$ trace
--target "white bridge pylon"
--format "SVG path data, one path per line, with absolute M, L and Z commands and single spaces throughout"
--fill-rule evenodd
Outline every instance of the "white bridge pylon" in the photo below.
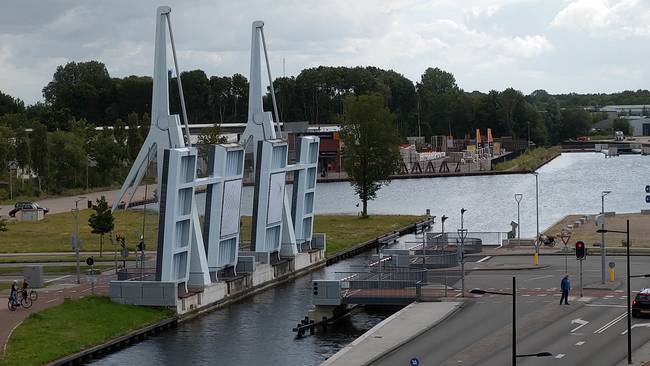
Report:
M 150 162 L 155 158 L 157 162 L 157 181 L 159 185 L 162 180 L 163 158 L 165 149 L 185 147 L 178 115 L 170 115 L 169 108 L 169 84 L 166 57 L 166 32 L 168 27 L 171 37 L 170 6 L 161 6 L 156 9 L 156 24 L 155 47 L 153 85 L 152 96 L 151 125 L 147 136 L 119 192 L 115 198 L 112 208 L 113 212 L 124 198 L 125 209 L 127 208 L 143 178 Z M 176 66 L 176 73 L 180 85 L 180 74 Z M 171 41 L 173 46 L 173 37 Z

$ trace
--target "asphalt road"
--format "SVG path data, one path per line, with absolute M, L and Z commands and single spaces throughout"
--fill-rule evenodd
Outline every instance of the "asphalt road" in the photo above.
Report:
M 540 261 L 550 267 L 535 270 L 476 272 L 469 273 L 466 278 L 466 289 L 481 288 L 486 290 L 511 292 L 513 274 L 517 279 L 517 354 L 551 352 L 554 356 L 542 358 L 519 358 L 517 364 L 546 365 L 550 364 L 567 365 L 614 365 L 625 358 L 627 349 L 626 337 L 623 333 L 626 328 L 624 283 L 616 291 L 584 289 L 585 297 L 578 299 L 579 278 L 578 265 L 574 257 L 568 257 L 568 271 L 572 280 L 571 306 L 559 305 L 559 285 L 565 270 L 565 262 L 563 256 L 543 256 Z M 385 366 L 409 365 L 410 359 L 417 357 L 422 365 L 510 365 L 512 336 L 512 296 L 484 295 L 467 301 L 464 308 L 455 315 L 373 364 Z M 650 319 L 633 319 L 633 350 L 650 340 Z M 584 284 L 600 283 L 600 257 L 590 257 L 584 262 L 583 279 Z M 650 257 L 633 257 L 632 262 L 632 274 L 650 272 Z M 617 279 L 625 279 L 625 257 L 610 257 L 608 261 L 615 261 L 617 268 Z M 525 257 L 494 257 L 489 260 L 499 263 L 521 263 L 529 259 Z M 632 280 L 632 289 L 637 290 L 643 287 L 650 287 L 650 279 L 641 278 Z M 458 281 L 454 286 L 461 286 Z

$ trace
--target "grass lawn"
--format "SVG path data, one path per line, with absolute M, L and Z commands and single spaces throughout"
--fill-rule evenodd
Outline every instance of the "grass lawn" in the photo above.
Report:
M 31 315 L 19 326 L 13 332 L 8 343 L 6 357 L 0 361 L 0 366 L 21 365 L 40 365 L 101 343 L 134 330 L 172 316 L 171 312 L 167 310 L 126 305 L 113 303 L 106 297 L 87 297 L 82 299 L 72 300 L 66 300 L 63 304 Z
M 522 154 L 518 157 L 512 160 L 497 164 L 494 169 L 499 171 L 512 170 L 518 170 L 533 171 L 543 164 L 549 159 L 555 156 L 561 152 L 561 149 L 558 145 L 550 148 L 536 148 L 528 151 Z
M 0 233 L 0 253 L 61 252 L 71 252 L 71 237 L 73 230 L 73 219 L 71 213 L 47 214 L 42 221 L 34 222 L 16 221 L 10 220 L 7 225 L 8 231 Z M 128 211 L 120 210 L 115 213 L 115 231 L 126 237 L 126 244 L 131 250 L 135 249 L 142 231 L 143 211 Z M 93 210 L 88 209 L 80 211 L 79 220 L 79 228 L 80 236 L 83 241 L 83 251 L 99 251 L 100 236 L 92 233 L 88 224 L 88 219 Z M 145 238 L 148 250 L 155 250 L 157 235 L 158 217 L 156 213 L 147 212 L 146 217 Z M 112 258 L 113 249 L 108 233 L 104 238 L 103 250 Z
M 0 253 L 61 252 L 70 251 L 70 238 L 72 230 L 72 215 L 68 213 L 47 215 L 41 222 L 25 222 L 11 221 L 8 225 L 8 231 L 0 234 Z M 402 227 L 420 220 L 424 216 L 394 215 L 375 215 L 365 219 L 352 215 L 316 215 L 314 232 L 327 234 L 327 253 L 330 254 L 345 248 L 371 239 L 385 233 Z M 142 211 L 116 211 L 115 230 L 126 236 L 127 247 L 133 250 L 139 239 L 139 234 L 142 230 Z M 99 251 L 99 236 L 91 233 L 87 223 L 91 210 L 83 210 L 80 214 L 80 235 L 84 242 L 83 251 Z M 147 211 L 146 222 L 146 232 L 147 250 L 156 250 L 158 215 Z M 242 241 L 250 241 L 251 216 L 243 216 L 242 221 Z M 105 259 L 112 260 L 112 247 L 106 234 L 104 241 Z M 23 262 L 30 260 L 35 261 L 47 261 L 42 257 L 30 257 L 26 255 L 18 257 Z M 0 263 L 20 262 L 15 258 L 1 258 Z M 54 261 L 64 258 L 75 260 L 74 256 L 64 256 L 60 257 L 45 257 Z
M 44 266 L 43 269 L 44 274 L 65 274 L 76 273 L 76 266 Z M 4 275 L 23 274 L 23 266 L 13 266 L 11 267 L 0 267 L 0 275 Z M 111 265 L 95 265 L 94 268 L 97 271 L 103 271 L 113 267 L 115 267 Z M 88 268 L 84 262 L 81 262 L 81 270 L 83 274 Z

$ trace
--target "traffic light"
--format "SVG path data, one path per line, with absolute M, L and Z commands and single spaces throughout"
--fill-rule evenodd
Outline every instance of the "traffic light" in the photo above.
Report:
M 585 247 L 585 243 L 582 241 L 577 241 L 575 245 L 576 257 L 579 261 L 580 260 L 584 259 L 586 254 Z
M 313 294 L 314 296 L 318 296 L 319 291 L 319 285 L 318 281 L 312 281 L 313 285 Z

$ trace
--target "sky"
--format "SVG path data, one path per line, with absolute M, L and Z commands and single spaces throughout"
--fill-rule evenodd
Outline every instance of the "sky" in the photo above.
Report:
M 304 68 L 320 66 L 375 66 L 396 71 L 416 82 L 427 67 L 438 67 L 454 74 L 459 86 L 467 91 L 502 90 L 511 86 L 527 94 L 537 89 L 544 89 L 551 93 L 611 92 L 649 88 L 650 30 L 650 0 L 318 0 L 258 0 L 254 1 L 194 0 L 159 2 L 144 0 L 83 1 L 63 0 L 8 0 L 0 13 L 0 90 L 31 104 L 42 100 L 42 88 L 51 80 L 56 67 L 70 61 L 98 60 L 105 64 L 111 76 L 152 75 L 156 6 L 171 5 L 171 19 L 181 72 L 201 68 L 209 75 L 249 74 L 251 25 L 254 20 L 263 20 L 273 77 L 283 76 L 283 59 L 287 76 L 297 75 Z

